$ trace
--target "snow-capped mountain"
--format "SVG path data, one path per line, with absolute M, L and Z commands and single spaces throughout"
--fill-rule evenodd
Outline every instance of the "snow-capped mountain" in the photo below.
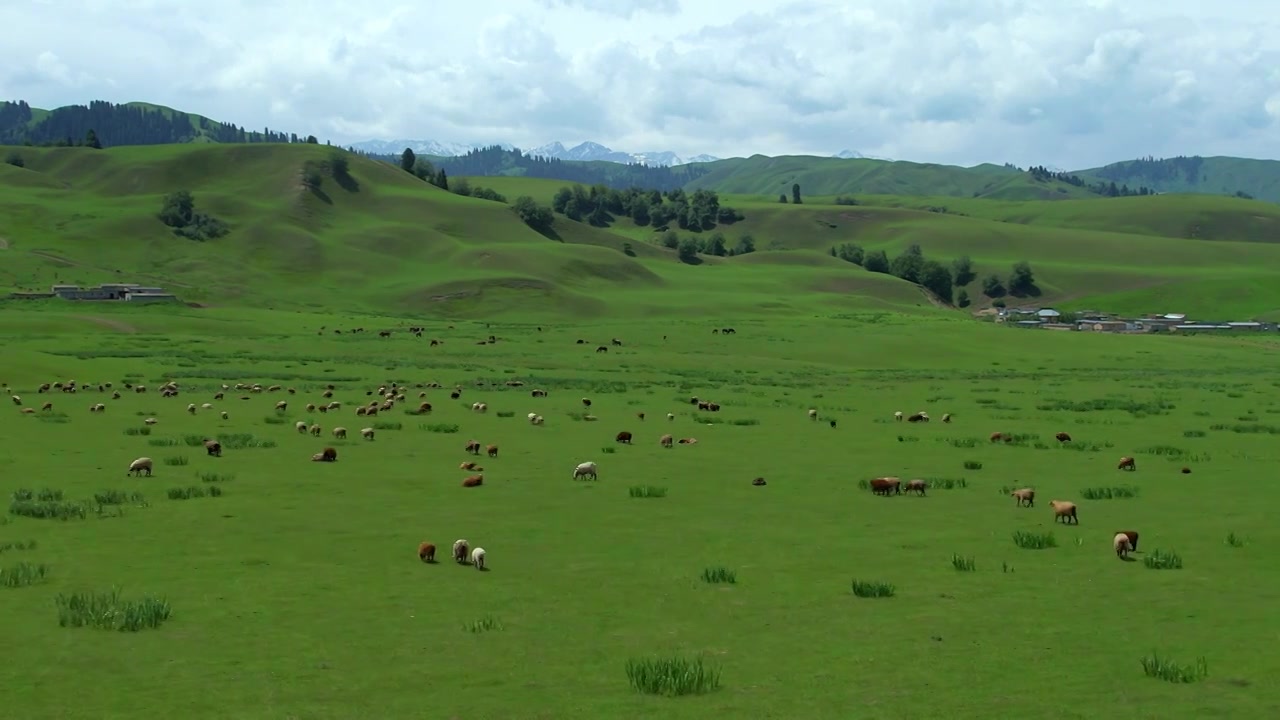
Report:
M 720 158 L 705 154 L 682 157 L 671 151 L 658 151 L 631 153 L 614 150 L 598 143 L 588 141 L 569 148 L 557 141 L 526 151 L 526 155 L 568 161 L 604 161 L 625 164 L 642 164 L 652 166 L 670 166 L 698 162 L 714 162 Z M 475 149 L 489 146 L 424 140 L 373 140 L 355 143 L 350 147 L 363 152 L 381 155 L 398 155 L 407 147 L 417 154 L 447 157 L 464 155 Z M 498 144 L 505 149 L 515 149 L 511 144 Z
M 861 159 L 866 157 L 863 154 L 857 151 L 849 149 L 844 149 L 832 155 L 833 158 L 848 159 Z

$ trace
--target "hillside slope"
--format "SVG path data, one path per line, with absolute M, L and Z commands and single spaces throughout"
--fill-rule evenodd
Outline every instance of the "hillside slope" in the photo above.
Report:
M 1102 167 L 1076 171 L 1080 178 L 1126 184 L 1132 187 L 1143 185 L 1160 192 L 1235 195 L 1239 192 L 1262 201 L 1280 202 L 1280 161 L 1219 156 L 1209 157 L 1190 156 L 1161 159 L 1148 158 L 1113 163 Z
M 625 237 L 576 223 L 560 222 L 550 239 L 530 229 L 503 203 L 458 196 L 431 186 L 391 165 L 347 155 L 350 180 L 336 178 L 331 165 L 337 149 L 305 144 L 245 145 L 186 144 L 93 150 L 88 148 L 0 148 L 0 153 L 19 151 L 26 167 L 4 166 L 0 173 L 0 238 L 4 238 L 0 287 L 43 291 L 52 283 L 147 282 L 168 287 L 186 301 L 214 305 L 296 308 L 346 308 L 367 312 L 409 312 L 452 317 L 514 315 L 573 318 L 659 312 L 713 314 L 778 309 L 811 312 L 815 304 L 935 312 L 912 284 L 881 277 L 830 297 L 793 292 L 821 274 L 852 275 L 852 270 L 823 260 L 824 269 L 802 272 L 728 266 L 713 258 L 695 267 L 679 262 L 671 250 L 637 244 L 628 256 Z M 165 194 L 181 189 L 192 191 L 197 209 L 227 223 L 229 235 L 201 242 L 178 237 L 157 218 Z M 743 291 L 750 287 L 769 287 L 773 297 Z M 311 173 L 318 173 L 319 189 L 307 188 Z

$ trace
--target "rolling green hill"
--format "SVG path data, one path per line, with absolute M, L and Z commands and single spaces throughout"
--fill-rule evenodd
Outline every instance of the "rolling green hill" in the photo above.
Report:
M 1147 158 L 1114 163 L 1098 168 L 1076 171 L 1077 175 L 1087 180 L 1107 181 L 1134 187 L 1144 185 L 1160 192 L 1235 195 L 1239 193 L 1261 200 L 1280 202 L 1280 161 L 1218 156 L 1212 157 L 1191 156 L 1162 159 Z
M 22 101 L 14 102 L 0 102 L 0 144 L 62 145 L 66 146 L 83 144 L 91 132 L 101 146 L 166 144 L 196 142 L 247 143 L 319 142 L 315 137 L 307 138 L 271 130 L 249 131 L 232 123 L 216 121 L 203 116 L 145 102 L 118 104 L 95 100 L 86 105 L 67 105 L 50 110 L 31 107 Z

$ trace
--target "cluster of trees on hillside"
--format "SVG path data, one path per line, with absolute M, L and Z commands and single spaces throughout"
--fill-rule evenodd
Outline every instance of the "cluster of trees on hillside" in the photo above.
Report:
M 171 228 L 176 235 L 190 239 L 200 241 L 215 239 L 224 235 L 230 230 L 225 223 L 209 214 L 196 211 L 194 197 L 188 190 L 178 190 L 164 196 L 158 217 L 163 223 Z
M 1055 180 L 1086 189 L 1093 193 L 1107 197 L 1152 196 L 1156 192 L 1144 186 L 1132 190 L 1126 183 L 1118 187 L 1114 181 L 1109 182 L 1087 183 L 1077 175 L 1065 172 L 1054 172 L 1042 166 L 1032 166 L 1026 171 L 1035 179 L 1041 181 Z
M 742 235 L 735 241 L 728 241 L 723 233 L 717 231 L 704 236 L 688 236 L 681 238 L 676 230 L 667 230 L 658 237 L 658 243 L 664 247 L 675 250 L 682 261 L 690 262 L 700 255 L 705 255 L 719 257 L 743 255 L 756 252 L 755 239 L 750 235 Z
M 672 167 L 604 162 L 588 162 L 566 161 L 530 156 L 518 149 L 508 150 L 497 145 L 472 151 L 462 156 L 435 159 L 435 164 L 449 174 L 456 176 L 517 176 L 556 179 L 590 185 L 599 185 L 620 189 L 635 187 L 655 188 L 664 191 L 683 187 L 688 182 L 709 172 L 706 168 L 691 165 Z M 397 163 L 397 158 L 370 154 L 371 158 Z
M 439 188 L 464 196 L 505 203 L 507 198 L 493 189 L 471 184 L 464 177 L 455 181 L 450 181 L 445 168 L 438 168 L 428 160 L 415 154 L 412 149 L 406 148 L 400 157 L 398 164 L 405 171 Z
M 891 260 L 884 250 L 867 251 L 857 243 L 844 243 L 830 248 L 832 256 L 860 266 L 868 271 L 892 275 L 924 287 L 945 302 L 967 307 L 971 301 L 966 286 L 976 279 L 972 261 L 968 256 L 962 256 L 952 261 L 949 266 L 939 261 L 926 258 L 919 245 L 913 244 Z M 982 281 L 983 294 L 994 299 L 1008 294 L 1020 297 L 1039 294 L 1030 264 L 1023 261 L 1014 265 L 1007 281 L 993 273 Z
M 793 183 L 791 190 L 791 204 L 802 204 L 802 199 L 800 185 L 797 183 Z M 779 195 L 778 203 L 787 204 L 788 200 L 787 194 L 783 193 Z
M 673 222 L 681 229 L 696 232 L 713 229 L 718 225 L 728 225 L 743 219 L 742 213 L 727 206 L 722 206 L 717 193 L 709 190 L 696 190 L 691 193 L 678 189 L 664 191 L 634 187 L 622 190 L 596 185 L 587 188 L 580 184 L 560 188 L 554 196 L 551 206 L 553 211 L 575 221 L 584 221 L 596 227 L 606 227 L 618 216 L 630 217 L 638 226 L 650 226 L 663 231 Z
M 137 105 L 118 105 L 104 101 L 91 101 L 88 106 L 74 105 L 57 108 L 35 121 L 33 110 L 25 101 L 0 103 L 0 144 L 47 146 L 68 146 L 86 144 L 77 141 L 93 130 L 101 146 L 146 145 L 190 142 L 199 136 L 221 143 L 319 143 L 314 136 L 302 137 L 265 128 L 261 131 L 251 131 L 231 123 L 218 122 L 180 112 L 167 113 L 161 110 Z
M 1183 182 L 1189 185 L 1196 185 L 1201 182 L 1204 158 L 1197 156 L 1180 156 L 1164 159 L 1157 159 L 1151 156 L 1112 164 L 1095 171 L 1099 177 L 1112 181 L 1126 182 L 1131 179 L 1140 178 L 1158 183 Z

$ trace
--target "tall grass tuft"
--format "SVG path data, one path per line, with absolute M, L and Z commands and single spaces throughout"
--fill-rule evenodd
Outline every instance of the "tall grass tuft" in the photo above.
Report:
M 1247 542 L 1243 536 L 1237 535 L 1233 530 L 1227 534 L 1225 542 L 1229 546 L 1235 548 L 1240 548 L 1245 546 Z
M 486 616 L 476 620 L 463 623 L 463 630 L 475 634 L 491 631 L 502 630 L 504 627 L 500 620 L 492 616 Z
M 1193 665 L 1180 665 L 1175 661 L 1160 656 L 1154 651 L 1149 655 L 1140 659 L 1141 665 L 1146 676 L 1172 683 L 1187 684 L 1202 680 L 1207 677 L 1207 659 L 1199 656 Z
M 1019 547 L 1025 549 L 1045 549 L 1057 547 L 1057 543 L 1053 533 L 1037 533 L 1025 531 L 1015 531 L 1012 536 L 1015 544 Z
M 736 571 L 720 566 L 705 568 L 701 576 L 704 582 L 711 584 L 736 584 Z
M 928 488 L 934 490 L 940 490 L 963 489 L 969 487 L 966 478 L 925 478 Z
M 228 473 L 204 472 L 199 472 L 197 475 L 202 482 L 211 483 L 226 482 L 234 479 L 236 475 Z
M 171 456 L 163 458 L 164 465 L 179 467 L 189 465 L 189 458 L 186 456 Z
M 375 422 L 372 426 L 375 430 L 384 431 L 397 431 L 402 429 L 403 425 L 399 422 Z
M 161 437 L 157 437 L 148 439 L 148 444 L 155 447 L 173 447 L 178 445 L 179 441 L 173 438 Z
M 855 579 L 851 581 L 851 588 L 854 595 L 861 598 L 883 598 L 895 596 L 896 591 L 896 587 L 888 583 L 877 581 L 866 581 Z
M 0 554 L 12 550 L 22 551 L 35 549 L 37 546 L 37 541 L 33 540 L 24 541 L 0 543 Z
M 973 572 L 976 568 L 975 559 L 972 557 L 964 557 L 954 553 L 951 562 L 955 571 L 966 572 Z
M 601 447 L 601 454 L 613 454 L 617 452 L 616 448 L 611 446 Z
M 1183 569 L 1183 561 L 1179 554 L 1173 551 L 1164 551 L 1157 549 L 1144 556 L 1143 561 L 1144 565 L 1149 569 L 1163 570 L 1164 569 Z
M 629 497 L 634 498 L 661 498 L 666 497 L 668 491 L 666 487 L 647 485 L 632 486 L 628 489 Z
M 35 564 L 24 562 L 20 562 L 12 566 L 0 568 L 0 587 L 17 588 L 31 586 L 43 580 L 49 573 L 49 566 L 42 564 Z
M 151 428 L 147 426 L 141 427 L 131 427 L 123 429 L 124 434 L 130 436 L 149 436 L 151 433 Z
M 273 424 L 277 425 L 284 424 L 291 422 L 291 419 L 287 417 L 276 415 L 278 416 L 265 416 L 262 421 L 266 424 Z
M 277 442 L 269 439 L 259 439 L 249 433 L 220 433 L 215 437 L 224 449 L 238 450 L 255 448 L 268 449 L 277 447 Z
M 502 418 L 510 418 L 514 417 L 515 413 L 514 411 L 500 411 L 496 413 L 497 417 Z
M 134 504 L 142 506 L 147 505 L 145 498 L 142 493 L 134 491 L 106 490 L 94 494 L 94 501 L 100 505 L 117 505 Z
M 214 484 L 206 487 L 196 486 L 192 486 L 184 488 L 171 488 L 165 493 L 170 500 L 183 500 L 206 497 L 219 497 L 225 493 L 218 485 Z
M 687 696 L 707 693 L 718 689 L 721 684 L 720 670 L 707 666 L 701 658 L 691 659 L 679 657 L 668 658 L 628 659 L 625 669 L 631 687 L 641 693 L 671 697 Z
M 59 594 L 55 600 L 58 613 L 58 619 L 60 627 L 89 627 L 98 629 L 135 632 L 145 629 L 157 628 L 172 616 L 172 607 L 166 599 L 149 596 L 144 596 L 138 599 L 124 599 L 119 590 L 114 588 L 108 592 L 79 592 L 68 594 Z
M 430 424 L 420 424 L 419 429 L 429 432 L 447 434 L 454 434 L 460 432 L 460 426 L 457 424 L 441 423 L 434 423 Z
M 1139 491 L 1137 487 L 1129 486 L 1115 486 L 1111 487 L 1099 487 L 1085 488 L 1080 491 L 1080 495 L 1085 499 L 1092 500 L 1129 499 L 1137 497 Z
M 962 464 L 966 470 L 981 470 L 983 467 L 983 463 L 978 461 L 966 461 Z

